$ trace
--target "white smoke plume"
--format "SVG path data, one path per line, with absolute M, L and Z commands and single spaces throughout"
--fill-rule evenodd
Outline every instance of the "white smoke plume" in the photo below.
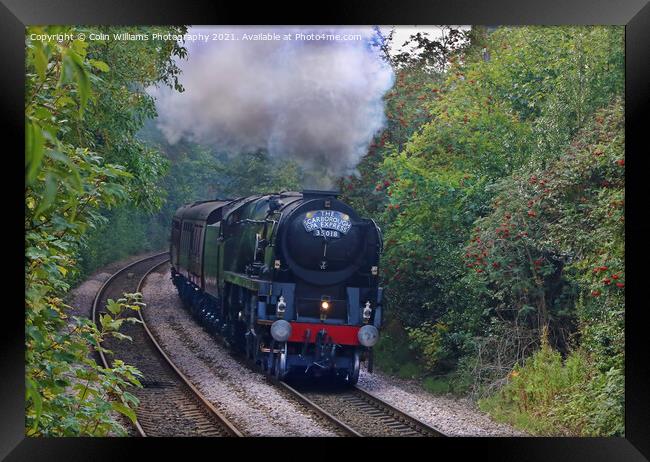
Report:
M 374 42 L 377 38 L 371 28 L 320 28 L 298 29 L 294 27 L 191 27 L 188 34 L 232 34 L 240 40 L 186 42 L 189 59 L 178 62 L 182 69 L 181 81 L 186 90 L 181 94 L 162 87 L 149 89 L 157 101 L 158 125 L 171 144 L 184 137 L 232 154 L 265 148 L 273 156 L 293 159 L 301 164 L 307 175 L 307 187 L 328 187 L 336 177 L 352 171 L 365 151 L 369 142 L 385 122 L 383 96 L 393 83 L 394 77 L 391 67 L 384 62 Z M 361 39 L 343 40 L 242 40 L 243 34 L 263 34 L 295 34 L 357 34 Z

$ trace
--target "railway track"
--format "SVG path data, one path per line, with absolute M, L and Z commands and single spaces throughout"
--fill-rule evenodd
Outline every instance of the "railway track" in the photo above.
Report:
M 147 327 L 141 312 L 139 314 L 142 324 L 124 324 L 121 332 L 133 338 L 131 342 L 108 339 L 103 346 L 114 352 L 114 356 L 136 367 L 144 374 L 143 387 L 135 389 L 133 393 L 140 401 L 137 411 L 136 429 L 139 436 L 243 436 L 190 382 L 173 363 L 160 347 Z M 118 299 L 126 292 L 139 292 L 147 275 L 161 265 L 168 261 L 168 253 L 165 252 L 141 259 L 126 266 L 114 274 L 102 285 L 95 298 L 92 310 L 92 317 L 94 322 L 109 298 Z M 100 359 L 105 367 L 109 367 L 109 359 L 100 351 Z
M 148 328 L 141 312 L 138 312 L 142 324 L 125 324 L 122 332 L 132 338 L 133 342 L 107 340 L 104 345 L 114 352 L 116 357 L 137 367 L 144 375 L 143 388 L 133 391 L 140 401 L 137 413 L 136 429 L 140 436 L 243 436 L 241 432 L 219 413 L 209 401 L 196 389 L 162 349 Z M 337 433 L 347 436 L 422 436 L 435 437 L 446 436 L 441 432 L 358 387 L 343 387 L 333 384 L 290 384 L 269 379 L 276 385 L 314 414 L 337 429 Z M 168 261 L 167 252 L 137 260 L 118 271 L 105 282 L 98 292 L 93 305 L 92 315 L 95 320 L 108 299 L 121 298 L 124 292 L 140 292 L 146 277 Z M 109 363 L 105 355 L 100 352 L 101 360 L 106 368 Z M 249 362 L 250 367 L 257 368 Z
M 305 404 L 317 410 L 317 412 L 346 431 L 351 436 L 382 436 L 405 437 L 445 437 L 444 433 L 428 425 L 407 413 L 396 408 L 370 393 L 357 387 L 352 387 L 332 385 L 300 385 L 295 388 L 284 382 L 278 382 L 278 384 Z

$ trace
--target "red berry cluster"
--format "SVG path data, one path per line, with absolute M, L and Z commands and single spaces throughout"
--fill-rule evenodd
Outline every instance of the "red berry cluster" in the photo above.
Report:
M 376 191 L 379 191 L 383 189 L 384 188 L 388 188 L 391 184 L 391 182 L 387 180 L 386 180 L 382 183 L 378 183 L 375 188 Z
M 505 213 L 504 218 L 500 225 L 495 230 L 497 238 L 502 238 L 506 239 L 511 237 L 511 231 L 514 231 L 515 225 L 510 221 L 512 217 L 510 213 Z
M 508 225 L 504 225 L 501 227 L 497 227 L 495 230 L 497 237 L 508 238 L 510 237 L 510 229 L 508 229 Z
M 618 288 L 624 288 L 625 286 L 624 282 L 620 280 L 622 276 L 617 272 L 607 275 L 608 267 L 604 265 L 600 265 L 593 268 L 593 273 L 596 274 L 605 273 L 602 278 L 600 282 L 605 286 L 611 286 L 612 282 L 614 282 L 614 285 Z M 597 289 L 591 292 L 591 296 L 597 297 L 601 295 L 601 291 Z
M 378 144 L 379 147 L 383 147 L 385 143 L 388 139 L 389 134 L 387 129 L 382 135 Z
M 488 256 L 488 246 L 484 244 L 479 236 L 475 236 L 469 240 L 472 243 L 468 247 L 465 254 L 465 258 L 467 261 L 466 267 L 470 268 L 474 268 L 477 273 L 482 273 L 487 266 L 488 262 L 486 260 Z M 496 262 L 491 265 L 497 269 L 500 265 Z M 481 228 L 477 228 L 476 231 L 479 232 Z
M 544 259 L 541 257 L 533 261 L 533 272 L 537 272 L 540 268 L 544 262 Z

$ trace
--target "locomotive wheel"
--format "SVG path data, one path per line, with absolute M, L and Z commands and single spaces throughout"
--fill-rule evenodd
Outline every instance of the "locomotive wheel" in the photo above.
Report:
M 233 326 L 233 343 L 234 349 L 240 352 L 246 352 L 248 347 L 247 343 L 246 330 L 245 324 L 241 322 L 237 321 Z
M 348 385 L 356 385 L 358 381 L 359 377 L 360 369 L 360 355 L 358 351 L 355 351 L 354 356 L 353 363 L 353 367 L 352 371 L 348 373 L 347 380 Z
M 184 281 L 183 287 L 182 300 L 185 308 L 187 309 L 191 309 L 192 305 L 191 300 L 192 302 L 192 292 L 193 290 L 191 286 L 188 281 Z
M 274 368 L 273 374 L 276 379 L 282 380 L 286 377 L 287 373 L 287 347 L 286 343 L 281 353 L 275 355 Z
M 245 355 L 247 359 L 251 360 L 253 357 L 253 340 L 252 335 L 248 331 L 245 335 Z
M 265 371 L 268 376 L 273 376 L 275 372 L 275 356 L 273 353 L 269 353 L 267 358 L 265 358 L 264 363 L 264 367 Z
M 200 319 L 199 312 L 200 314 L 202 307 L 203 309 L 203 304 L 204 300 L 200 299 L 199 301 L 198 299 L 198 303 L 189 305 L 189 309 L 190 313 L 194 316 L 195 319 L 199 320 Z

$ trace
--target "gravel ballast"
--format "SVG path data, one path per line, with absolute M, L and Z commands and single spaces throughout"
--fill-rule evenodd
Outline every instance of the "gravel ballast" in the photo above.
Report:
M 376 370 L 371 374 L 361 369 L 358 386 L 395 407 L 409 414 L 449 436 L 529 436 L 506 425 L 495 422 L 486 414 L 477 409 L 474 403 L 470 399 L 433 395 L 427 392 L 414 382 L 387 376 Z

